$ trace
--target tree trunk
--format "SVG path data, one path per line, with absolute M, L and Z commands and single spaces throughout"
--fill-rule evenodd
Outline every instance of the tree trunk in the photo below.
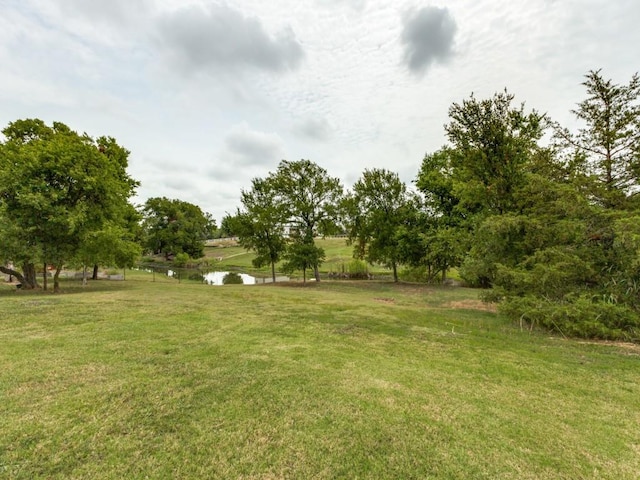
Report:
M 10 268 L 3 266 L 0 265 L 0 272 L 10 276 L 16 277 L 16 280 L 22 285 L 26 288 L 28 287 L 26 285 L 27 283 L 24 276 L 19 272 Z
M 320 279 L 319 268 L 317 264 L 315 265 L 314 266 L 314 274 L 316 282 L 320 282 Z
M 37 278 L 35 267 L 34 263 L 23 263 L 23 278 L 24 282 L 22 282 L 22 288 L 27 289 L 33 289 L 38 287 Z
M 396 282 L 397 284 L 398 280 L 397 265 L 395 261 L 392 262 L 393 276 L 394 282 Z
M 303 284 L 306 284 L 306 268 L 303 268 Z
M 57 264 L 56 269 L 54 276 L 54 285 L 53 289 L 54 293 L 58 293 L 59 291 L 59 275 L 62 269 L 62 265 L 58 265 Z
M 99 266 L 96 264 L 95 263 L 93 267 L 92 280 L 98 280 L 98 274 Z
M 271 263 L 272 277 L 273 283 L 276 283 L 275 266 L 275 262 L 272 261 Z
M 46 261 L 43 265 L 43 290 L 46 291 L 47 291 L 48 287 L 47 270 L 47 266 Z
M 86 265 L 83 265 L 83 266 L 82 285 L 85 286 L 87 285 L 87 269 Z

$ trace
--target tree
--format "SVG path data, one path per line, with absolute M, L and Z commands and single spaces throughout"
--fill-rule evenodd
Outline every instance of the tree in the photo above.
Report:
M 12 122 L 3 130 L 6 140 L 0 147 L 0 217 L 5 235 L 10 235 L 9 248 L 0 253 L 4 260 L 22 264 L 23 274 L 10 269 L 23 283 L 24 288 L 34 288 L 38 285 L 35 276 L 35 263 L 43 264 L 46 289 L 46 265 L 55 264 L 54 291 L 59 289 L 59 274 L 64 264 L 73 259 L 89 236 L 111 222 L 117 223 L 137 185 L 126 173 L 128 152 L 117 144 L 114 139 L 102 137 L 97 141 L 85 134 L 79 135 L 64 124 L 55 121 L 51 127 L 36 118 Z
M 400 255 L 399 250 L 398 228 L 404 223 L 412 201 L 411 195 L 407 191 L 405 184 L 401 181 L 397 174 L 384 169 L 364 170 L 363 176 L 354 184 L 352 195 L 345 202 L 348 220 L 348 233 L 350 242 L 354 243 L 354 256 L 372 263 L 382 263 L 392 268 L 394 281 L 398 281 L 397 267 Z
M 445 126 L 445 131 L 453 147 L 449 152 L 453 177 L 455 182 L 454 189 L 459 202 L 472 212 L 479 211 L 490 214 L 496 213 L 500 214 L 512 210 L 514 205 L 514 193 L 519 186 L 523 185 L 525 168 L 533 153 L 539 148 L 537 143 L 544 133 L 545 117 L 534 110 L 525 114 L 523 103 L 518 109 L 511 106 L 514 96 L 506 91 L 495 94 L 493 98 L 480 101 L 473 96 L 459 104 L 453 104 L 449 111 L 450 123 Z
M 325 256 L 324 250 L 316 246 L 312 239 L 296 236 L 295 240 L 289 244 L 284 258 L 285 262 L 282 269 L 286 272 L 292 272 L 298 270 L 303 270 L 303 283 L 306 283 L 306 269 L 313 268 L 317 271 L 318 267 L 322 262 Z M 320 278 L 316 274 L 316 282 Z
M 284 208 L 279 202 L 275 191 L 265 179 L 254 178 L 252 182 L 252 187 L 250 191 L 241 190 L 241 201 L 243 205 L 243 210 L 238 209 L 235 216 L 226 215 L 222 221 L 224 228 L 238 238 L 239 244 L 248 250 L 253 250 L 256 255 L 252 262 L 255 267 L 259 268 L 270 263 L 273 282 L 276 282 L 275 264 L 279 261 L 286 248 L 286 243 L 284 235 Z
M 336 232 L 338 228 L 339 207 L 343 192 L 343 188 L 338 179 L 329 176 L 326 170 L 308 160 L 303 160 L 291 162 L 283 159 L 275 173 L 271 173 L 267 179 L 268 184 L 273 190 L 277 202 L 283 210 L 283 225 L 286 224 L 294 235 L 304 240 L 300 243 L 305 245 L 304 249 L 310 251 L 309 245 L 315 247 L 314 237 L 318 235 L 326 235 Z M 320 281 L 319 266 L 322 256 L 318 257 L 319 252 L 323 254 L 322 249 L 316 249 L 313 255 L 308 257 L 315 263 L 309 266 L 313 268 L 316 281 Z
M 155 254 L 163 254 L 167 260 L 179 253 L 186 253 L 192 258 L 199 258 L 203 256 L 205 241 L 215 229 L 215 222 L 208 213 L 204 213 L 198 206 L 178 199 L 169 199 L 165 197 L 155 197 L 147 200 L 141 210 L 143 230 L 145 238 L 144 245 L 148 250 Z
M 575 134 L 555 123 L 555 134 L 560 146 L 570 151 L 570 157 L 581 159 L 584 163 L 586 173 L 593 176 L 591 195 L 606 207 L 618 207 L 623 206 L 628 197 L 637 195 L 640 172 L 640 79 L 637 73 L 633 75 L 628 85 L 619 85 L 603 78 L 600 70 L 591 71 L 586 76 L 582 85 L 586 87 L 588 97 L 572 111 L 583 124 Z

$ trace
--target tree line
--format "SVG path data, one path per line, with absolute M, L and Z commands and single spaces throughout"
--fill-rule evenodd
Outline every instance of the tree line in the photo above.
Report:
M 255 266 L 270 265 L 275 276 L 275 264 L 283 259 L 284 270 L 312 269 L 317 279 L 324 252 L 313 243 L 316 236 L 345 232 L 357 258 L 389 266 L 397 282 L 399 264 L 421 270 L 426 281 L 443 281 L 453 267 L 468 285 L 486 288 L 484 299 L 498 303 L 500 311 L 522 324 L 547 327 L 564 335 L 638 340 L 640 335 L 640 80 L 637 74 L 622 86 L 604 78 L 600 71 L 590 71 L 583 81 L 587 96 L 572 112 L 581 126 L 573 133 L 543 114 L 514 103 L 514 96 L 505 90 L 486 100 L 472 97 L 451 105 L 445 131 L 449 143 L 425 156 L 411 190 L 394 173 L 385 169 L 368 169 L 347 193 L 338 180 L 310 160 L 284 161 L 267 178 L 254 178 L 250 188 L 241 192 L 241 207 L 223 219 L 222 227 L 238 236 L 240 244 L 256 252 Z
M 316 237 L 340 233 L 347 236 L 356 258 L 388 266 L 397 282 L 399 266 L 413 268 L 428 282 L 443 281 L 453 267 L 468 285 L 486 288 L 485 300 L 497 302 L 502 312 L 523 324 L 544 326 L 566 335 L 637 339 L 640 302 L 640 224 L 638 199 L 640 167 L 640 79 L 636 73 L 627 84 L 617 84 L 592 70 L 583 79 L 587 97 L 572 110 L 580 126 L 573 132 L 535 110 L 528 110 L 506 90 L 484 100 L 473 96 L 451 106 L 445 130 L 448 144 L 425 155 L 412 186 L 405 185 L 396 173 L 383 169 L 366 169 L 350 191 L 312 160 L 282 161 L 275 170 L 241 191 L 239 209 L 224 217 L 219 230 L 211 216 L 188 202 L 158 197 L 135 209 L 129 201 L 139 184 L 126 173 L 129 152 L 109 137 L 90 138 L 58 122 L 49 127 L 39 120 L 17 120 L 3 130 L 5 141 L 0 144 L 0 271 L 16 276 L 26 288 L 35 288 L 40 265 L 45 289 L 47 265 L 54 268 L 54 289 L 58 289 L 58 274 L 64 264 L 81 266 L 132 265 L 143 251 L 164 256 L 167 260 L 179 256 L 197 258 L 203 255 L 204 240 L 218 230 L 238 237 L 240 244 L 255 253 L 255 267 L 270 266 L 273 277 L 278 263 L 284 271 L 302 270 L 304 280 L 309 270 L 317 281 L 325 253 L 315 242 Z

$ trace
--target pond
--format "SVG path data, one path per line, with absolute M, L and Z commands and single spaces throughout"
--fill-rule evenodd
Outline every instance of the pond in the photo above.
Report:
M 224 279 L 231 273 L 229 272 L 219 271 L 210 272 L 203 275 L 203 279 L 204 283 L 211 285 L 216 285 L 216 286 L 224 284 Z M 251 276 L 247 274 L 242 273 L 236 274 L 238 278 L 239 277 L 242 284 L 247 285 L 252 285 L 256 284 L 256 277 Z M 239 281 L 234 283 L 240 283 Z
M 266 278 L 262 277 L 255 277 L 248 274 L 225 271 L 212 271 L 214 272 L 209 272 L 202 275 L 203 282 L 209 285 L 219 286 L 225 284 L 225 277 L 231 274 L 235 278 L 230 281 L 226 283 L 232 283 L 250 285 L 272 283 L 273 281 L 271 277 Z M 291 280 L 286 276 L 276 276 L 276 282 L 285 282 Z
M 200 271 L 191 271 L 191 273 L 196 272 L 196 274 L 190 275 L 189 269 L 183 269 L 176 271 L 167 268 L 166 275 L 170 277 L 179 278 L 183 277 L 188 278 L 196 277 L 201 278 L 203 283 L 210 285 L 218 286 L 225 285 L 225 278 L 227 279 L 226 284 L 240 284 L 249 285 L 273 283 L 272 277 L 255 277 L 244 273 L 225 271 L 215 271 L 204 273 Z M 285 282 L 290 281 L 290 277 L 286 276 L 276 276 L 276 282 Z

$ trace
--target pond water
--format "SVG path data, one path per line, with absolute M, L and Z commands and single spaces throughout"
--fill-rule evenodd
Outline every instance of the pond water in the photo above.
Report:
M 271 277 L 255 277 L 248 274 L 235 272 L 223 271 L 212 271 L 214 272 L 203 273 L 197 272 L 202 278 L 203 283 L 210 285 L 219 286 L 224 285 L 224 278 L 231 273 L 235 276 L 240 279 L 242 284 L 247 285 L 263 284 L 272 283 L 273 281 Z M 182 270 L 179 272 L 168 269 L 166 272 L 166 276 L 178 278 L 181 276 L 187 277 L 189 271 Z M 276 276 L 276 282 L 286 282 L 290 280 L 290 277 L 286 276 Z M 237 282 L 227 282 L 240 284 Z
M 218 271 L 210 272 L 203 275 L 204 282 L 210 285 L 223 285 L 224 278 L 231 272 Z M 256 278 L 247 274 L 241 273 L 237 275 L 239 275 L 242 280 L 242 283 L 246 285 L 251 285 L 256 284 Z

